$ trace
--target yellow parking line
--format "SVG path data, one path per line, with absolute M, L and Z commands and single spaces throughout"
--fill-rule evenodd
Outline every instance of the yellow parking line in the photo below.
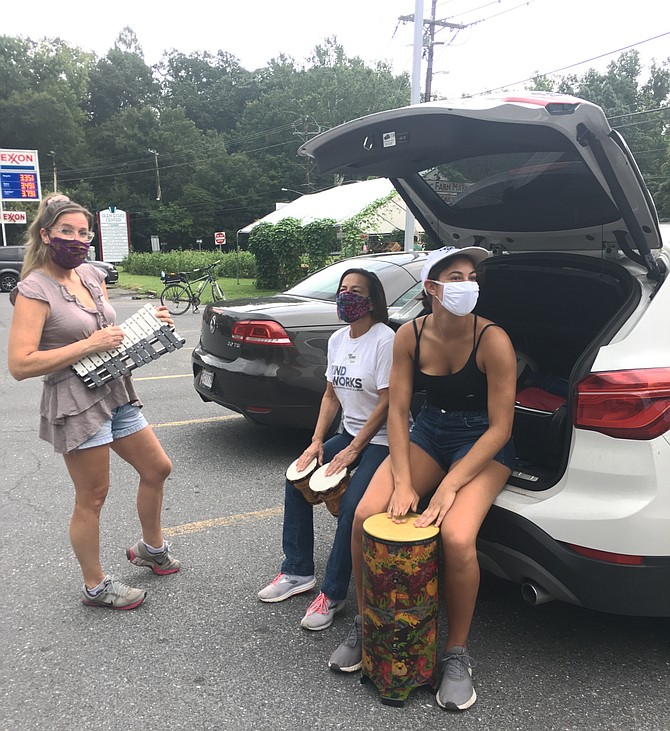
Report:
M 225 527 L 237 525 L 280 515 L 283 513 L 283 506 L 281 506 L 240 514 L 189 523 L 171 527 L 163 528 L 163 533 L 165 537 L 171 537 L 204 531 L 216 527 Z
M 211 422 L 219 422 L 245 418 L 238 414 L 194 419 L 180 421 L 168 422 L 157 424 L 150 424 L 154 429 L 162 427 L 178 426 Z

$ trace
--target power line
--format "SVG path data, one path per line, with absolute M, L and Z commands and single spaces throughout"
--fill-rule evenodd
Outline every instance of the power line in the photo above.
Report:
M 663 33 L 629 45 L 574 63 L 557 69 L 536 74 L 534 76 L 505 84 L 504 85 L 466 96 L 472 97 L 484 95 L 493 92 L 507 89 L 508 87 L 534 80 L 537 76 L 549 76 L 605 57 L 617 53 L 625 51 L 666 36 L 670 35 L 670 31 Z

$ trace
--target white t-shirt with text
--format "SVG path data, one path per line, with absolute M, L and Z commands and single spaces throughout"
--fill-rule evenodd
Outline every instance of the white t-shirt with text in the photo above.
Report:
M 328 363 L 325 377 L 332 385 L 342 407 L 344 429 L 353 436 L 357 435 L 379 402 L 379 390 L 388 388 L 392 359 L 394 331 L 384 323 L 375 323 L 365 334 L 357 338 L 351 338 L 349 326 L 336 331 L 330 338 L 328 344 Z M 387 427 L 385 422 L 370 443 L 388 446 Z

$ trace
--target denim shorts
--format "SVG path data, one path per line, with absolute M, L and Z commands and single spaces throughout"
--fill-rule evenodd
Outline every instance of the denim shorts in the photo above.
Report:
M 104 422 L 98 431 L 76 449 L 85 449 L 108 444 L 115 440 L 128 436 L 145 428 L 148 424 L 139 407 L 128 403 L 112 409 L 111 418 Z
M 464 457 L 473 445 L 488 428 L 488 413 L 484 411 L 446 411 L 426 403 L 421 410 L 410 432 L 410 441 L 425 451 L 446 473 L 454 462 Z M 513 470 L 515 460 L 515 447 L 511 438 L 492 459 Z

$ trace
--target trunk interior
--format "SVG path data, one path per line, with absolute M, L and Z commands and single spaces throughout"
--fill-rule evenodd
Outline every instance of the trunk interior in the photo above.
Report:
M 519 379 L 513 433 L 517 454 L 517 466 L 510 482 L 525 489 L 543 490 L 554 484 L 562 474 L 568 455 L 572 428 L 570 392 L 575 383 L 588 372 L 599 347 L 608 343 L 639 302 L 640 288 L 633 276 L 619 264 L 594 257 L 540 253 L 494 257 L 483 263 L 480 276 L 480 296 L 476 312 L 503 326 L 514 344 L 521 374 Z

